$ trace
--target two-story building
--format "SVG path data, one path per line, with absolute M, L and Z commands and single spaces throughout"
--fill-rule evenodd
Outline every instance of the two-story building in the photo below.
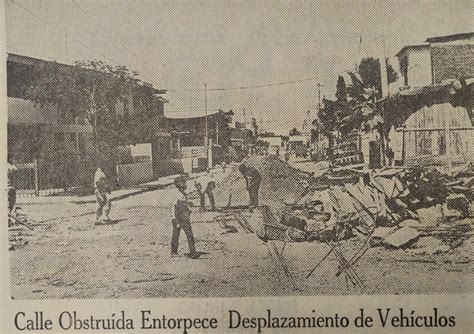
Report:
M 452 35 L 428 38 L 425 42 L 417 45 L 404 46 L 396 55 L 399 60 L 400 71 L 404 85 L 412 88 L 434 84 L 438 84 L 450 79 L 465 79 L 474 77 L 474 69 L 473 46 L 474 33 L 462 33 Z
M 397 54 L 399 61 L 401 77 L 404 86 L 395 94 L 381 101 L 385 131 L 389 139 L 384 151 L 392 151 L 395 155 L 394 160 L 409 166 L 433 166 L 450 173 L 457 168 L 473 161 L 474 140 L 472 103 L 473 97 L 474 59 L 473 41 L 474 33 L 463 33 L 452 35 L 428 38 L 425 43 L 404 47 Z
M 27 91 L 39 68 L 52 63 L 48 61 L 16 54 L 8 54 L 7 61 L 8 137 L 8 152 L 9 158 L 19 169 L 18 176 L 15 181 L 17 188 L 39 193 L 47 193 L 46 190 L 57 189 L 81 185 L 92 185 L 96 148 L 92 141 L 93 129 L 86 119 L 77 117 L 72 119 L 69 113 L 61 111 L 57 105 L 52 104 L 40 105 L 28 99 Z M 142 112 L 144 108 L 153 113 L 151 121 L 146 124 L 146 131 L 137 131 L 137 138 L 144 134 L 139 142 L 147 142 L 153 139 L 153 133 L 160 129 L 160 121 L 163 117 L 165 100 L 159 95 L 166 91 L 154 89 L 150 84 L 138 84 L 131 91 L 128 98 L 124 101 L 110 107 L 119 115 L 127 113 L 129 117 Z M 119 163 L 120 157 L 109 157 L 112 164 L 110 174 L 116 174 L 115 163 Z M 67 71 L 73 67 L 70 65 L 54 63 Z

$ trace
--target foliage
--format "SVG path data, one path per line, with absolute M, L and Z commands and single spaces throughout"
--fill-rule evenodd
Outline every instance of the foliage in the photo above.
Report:
M 11 159 L 19 163 L 29 163 L 39 156 L 41 145 L 41 137 L 42 129 L 40 125 L 30 125 L 14 124 L 8 123 L 8 132 L 7 139 L 8 151 L 11 156 Z
M 335 141 L 334 134 L 336 133 L 344 136 L 361 127 L 365 120 L 372 115 L 375 108 L 375 99 L 381 99 L 382 86 L 379 60 L 372 58 L 363 58 L 357 69 L 357 73 L 351 72 L 347 73 L 351 80 L 351 82 L 346 83 L 342 75 L 338 77 L 336 88 L 336 101 L 324 100 L 324 106 L 318 114 L 318 121 L 320 133 L 328 138 L 329 142 L 329 150 L 330 158 L 332 155 L 332 148 Z M 387 77 L 389 84 L 397 80 L 397 74 L 387 61 Z
M 301 132 L 299 131 L 295 128 L 294 128 L 290 130 L 289 134 L 290 136 L 294 136 L 301 135 Z
M 137 77 L 138 73 L 130 71 L 124 66 L 112 66 L 100 61 L 87 61 L 85 62 L 78 62 L 73 66 L 62 65 L 54 62 L 46 63 L 42 66 L 35 69 L 35 75 L 26 92 L 26 98 L 31 100 L 40 105 L 52 104 L 57 106 L 62 113 L 61 117 L 66 121 L 70 121 L 76 118 L 86 119 L 93 129 L 93 135 L 95 143 L 104 142 L 112 146 L 132 143 L 137 135 L 136 127 L 150 116 L 147 112 L 134 114 L 133 118 L 129 117 L 131 93 L 135 95 L 142 93 L 135 87 L 140 83 Z M 125 107 L 122 115 L 116 112 L 116 103 L 122 103 Z M 145 102 L 144 110 L 152 108 L 152 101 L 141 100 Z
M 362 59 L 358 67 L 358 72 L 362 79 L 365 88 L 373 88 L 377 91 L 376 96 L 378 99 L 381 98 L 382 83 L 381 82 L 381 67 L 379 59 L 375 59 L 371 57 Z M 398 79 L 398 75 L 393 68 L 389 63 L 387 58 L 386 62 L 386 66 L 388 83 L 393 83 Z
M 259 134 L 261 135 L 259 136 L 264 137 L 270 137 L 275 136 L 275 133 L 273 132 L 266 131 Z
M 260 139 L 258 139 L 255 144 L 255 146 L 260 147 L 267 148 L 269 147 L 269 143 Z
M 336 87 L 336 100 L 346 102 L 349 97 L 358 101 L 365 100 L 373 96 L 380 100 L 382 94 L 381 68 L 379 59 L 370 57 L 362 59 L 357 68 L 357 73 L 360 77 L 360 81 L 354 72 L 349 72 L 348 74 L 352 79 L 352 83 L 346 83 L 343 77 L 339 75 Z M 396 72 L 386 59 L 387 79 L 390 84 L 397 80 L 398 76 Z M 367 94 L 370 90 L 374 94 Z

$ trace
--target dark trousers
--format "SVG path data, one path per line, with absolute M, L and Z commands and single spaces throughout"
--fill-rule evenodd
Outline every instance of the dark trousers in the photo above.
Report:
M 253 185 L 248 188 L 249 196 L 249 207 L 257 207 L 258 205 L 258 193 L 260 184 L 256 184 L 254 185 Z
M 211 206 L 211 210 L 215 210 L 216 208 L 215 204 L 215 200 L 214 195 L 212 190 L 208 189 L 206 189 L 206 194 L 208 195 Z
M 195 246 L 195 242 L 190 222 L 179 222 L 179 225 L 176 220 L 174 221 L 173 222 L 173 229 L 171 241 L 171 253 L 173 254 L 177 254 L 178 252 L 179 242 L 179 238 L 181 229 L 183 229 L 187 237 L 190 254 L 195 254 L 196 252 Z
M 15 206 L 16 204 L 16 189 L 11 187 L 9 187 L 8 190 L 8 208 L 10 213 Z
M 197 192 L 199 193 L 200 203 L 200 205 L 201 209 L 205 210 L 206 209 L 205 206 L 205 193 L 201 192 Z

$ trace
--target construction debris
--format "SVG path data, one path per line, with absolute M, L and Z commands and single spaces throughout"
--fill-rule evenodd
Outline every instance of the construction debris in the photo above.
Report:
M 459 179 L 442 174 L 436 170 L 425 170 L 421 168 L 387 168 L 380 170 L 367 170 L 361 165 L 354 165 L 330 170 L 320 177 L 310 180 L 307 190 L 299 201 L 288 200 L 279 225 L 274 231 L 280 228 L 280 233 L 273 233 L 273 236 L 281 238 L 283 229 L 289 229 L 286 238 L 292 241 L 308 241 L 331 242 L 347 239 L 359 234 L 370 236 L 370 246 L 384 245 L 389 248 L 405 248 L 413 246 L 421 253 L 435 254 L 444 252 L 462 243 L 463 235 L 470 229 L 470 225 L 459 228 L 447 227 L 455 219 L 459 220 L 469 216 L 469 207 L 473 197 L 474 176 L 469 175 Z M 436 242 L 425 237 L 440 233 L 452 236 L 445 238 L 436 238 Z
M 416 240 L 422 234 L 415 229 L 408 227 L 403 227 L 397 229 L 385 236 L 383 240 L 383 244 L 387 245 L 389 247 L 400 248 L 405 247 Z
M 27 221 L 26 215 L 22 214 L 10 214 L 10 212 L 8 216 L 9 220 L 8 230 L 9 238 L 9 250 L 13 251 L 14 250 L 24 247 L 28 244 L 28 237 L 32 235 L 28 232 L 34 229 Z
M 425 237 L 421 237 L 413 246 L 409 251 L 415 254 L 424 254 L 431 255 L 438 254 L 447 252 L 452 248 L 448 245 L 447 245 L 441 240 L 432 236 L 427 236 Z

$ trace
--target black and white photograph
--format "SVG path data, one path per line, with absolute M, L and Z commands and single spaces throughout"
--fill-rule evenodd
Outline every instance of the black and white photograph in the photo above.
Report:
M 8 261 L 1 274 L 8 279 L 8 301 L 119 300 L 135 299 L 346 296 L 465 295 L 474 293 L 474 130 L 473 126 L 474 32 L 471 1 L 156 1 L 4 0 L 6 97 L 3 168 L 5 181 L 4 242 Z

